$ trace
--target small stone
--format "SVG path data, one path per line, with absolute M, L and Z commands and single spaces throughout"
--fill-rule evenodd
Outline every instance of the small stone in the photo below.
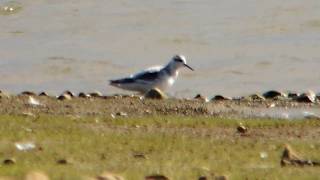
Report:
M 4 165 L 12 165 L 16 163 L 16 160 L 13 158 L 6 158 L 8 159 L 4 159 L 3 162 Z
M 248 131 L 248 129 L 241 123 L 239 123 L 239 126 L 237 128 L 237 132 L 243 134 L 247 133 Z
M 124 112 L 117 112 L 116 114 L 117 116 L 126 117 L 128 116 L 128 114 Z
M 126 94 L 122 94 L 124 95 L 121 95 L 123 99 L 126 98 L 131 98 L 131 95 Z
M 103 95 L 101 92 L 97 91 L 93 92 L 88 94 L 92 97 L 99 98 L 97 97 L 102 97 Z
M 124 180 L 124 178 L 118 175 L 108 172 L 105 172 L 95 178 L 98 180 Z
M 154 88 L 156 89 L 152 89 L 145 94 L 144 96 L 145 98 L 154 99 L 166 99 L 167 97 L 160 89 Z
M 57 164 L 63 165 L 70 164 L 70 162 L 66 159 L 59 159 L 58 161 L 57 159 Z
M 75 97 L 75 94 L 68 90 L 67 90 L 63 92 L 63 94 L 67 94 L 72 97 Z
M 46 92 L 42 92 L 38 94 L 40 95 L 38 96 L 42 96 L 47 97 L 49 96 Z
M 314 92 L 313 91 L 309 91 L 306 93 L 304 93 L 297 97 L 296 99 L 298 102 L 307 103 L 314 103 L 316 100 L 316 96 Z
M 58 100 L 71 100 L 72 98 L 73 97 L 68 94 L 64 94 L 66 93 L 63 94 L 57 97 Z
M 32 172 L 28 172 L 25 177 L 24 180 L 49 180 L 49 178 L 45 173 L 38 171 L 30 171 Z
M 83 92 L 80 92 L 78 95 L 78 97 L 83 98 L 90 98 L 91 96 L 90 95 Z
M 146 176 L 145 179 L 146 180 L 169 180 L 169 178 L 163 175 L 148 175 L 150 176 Z
M 210 101 L 208 99 L 208 98 L 200 94 L 197 94 L 194 98 L 194 99 L 206 102 Z
M 35 93 L 31 91 L 25 91 L 21 92 L 21 95 L 36 96 L 36 93 Z
M 279 97 L 283 97 L 287 96 L 283 93 L 278 91 L 272 90 L 270 91 L 268 91 L 263 94 L 263 96 L 267 99 L 273 99 Z
M 232 98 L 220 95 L 217 95 L 215 96 L 210 100 L 215 101 L 221 101 L 232 100 Z
M 133 157 L 139 159 L 147 159 L 146 155 L 145 155 L 141 153 L 137 153 L 133 154 Z

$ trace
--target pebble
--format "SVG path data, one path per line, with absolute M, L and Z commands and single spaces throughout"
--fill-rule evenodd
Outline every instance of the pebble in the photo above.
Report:
M 97 91 L 93 92 L 88 94 L 92 97 L 98 98 L 99 97 L 103 97 L 103 94 L 101 92 Z
M 194 98 L 194 99 L 206 102 L 209 102 L 209 99 L 206 97 L 200 94 L 197 94 Z
M 150 176 L 146 176 L 145 179 L 146 180 L 169 180 L 169 178 L 163 175 L 148 175 Z
M 201 176 L 197 179 L 200 180 L 207 180 L 209 179 L 205 176 Z
M 16 163 L 16 160 L 13 158 L 6 158 L 8 159 L 4 159 L 3 162 L 4 165 L 12 165 Z
M 124 112 L 117 112 L 116 114 L 117 116 L 126 117 L 128 116 L 128 114 Z
M 165 93 L 160 90 L 161 89 L 154 88 L 156 89 L 152 89 L 145 94 L 144 97 L 150 99 L 165 99 L 168 97 L 164 94 Z
M 316 96 L 314 92 L 313 91 L 309 91 L 307 92 L 302 94 L 295 99 L 299 102 L 308 103 L 314 103 L 316 100 Z
M 283 93 L 278 91 L 272 90 L 270 91 L 268 91 L 263 94 L 263 96 L 267 99 L 273 99 L 279 97 L 283 97 L 287 96 Z
M 62 165 L 70 164 L 70 162 L 66 159 L 60 159 L 56 161 L 58 165 L 59 164 Z
M 213 101 L 219 101 L 232 100 L 232 98 L 220 95 L 216 95 L 210 100 Z
M 75 94 L 68 90 L 65 91 L 61 94 L 67 94 L 72 97 L 75 97 Z
M 83 98 L 89 98 L 92 96 L 89 94 L 87 94 L 83 92 L 80 92 L 78 95 L 78 97 Z
M 38 96 L 43 96 L 48 97 L 49 96 L 46 92 L 42 92 L 38 94 L 40 95 Z
M 147 156 L 141 153 L 137 153 L 132 155 L 134 156 L 132 157 L 139 159 L 147 159 Z
M 248 131 L 247 127 L 246 127 L 241 123 L 239 123 L 239 126 L 237 128 L 237 132 L 243 134 L 247 133 Z
M 65 93 L 57 97 L 58 100 L 71 100 L 72 98 L 73 97 L 69 95 L 71 94 L 67 94 Z
M 30 91 L 25 91 L 21 92 L 21 95 L 36 96 L 38 95 L 34 92 Z

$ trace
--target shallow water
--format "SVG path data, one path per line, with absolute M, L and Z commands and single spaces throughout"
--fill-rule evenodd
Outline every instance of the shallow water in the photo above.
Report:
M 231 0 L 227 1 L 211 0 L 176 0 L 172 1 L 136 0 L 110 0 L 106 1 L 94 0 L 71 0 L 67 1 L 55 0 L 26 0 L 16 1 L 0 0 L 0 6 L 4 7 L 9 2 L 20 8 L 17 12 L 4 15 L 0 13 L 0 88 L 13 92 L 19 92 L 23 90 L 46 91 L 58 93 L 66 89 L 78 92 L 98 90 L 106 94 L 123 92 L 107 85 L 109 79 L 125 76 L 154 64 L 165 64 L 173 54 L 180 53 L 185 54 L 190 64 L 197 71 L 182 70 L 181 75 L 174 87 L 169 90 L 171 94 L 181 96 L 194 96 L 197 92 L 206 95 L 223 94 L 231 96 L 236 96 L 273 89 L 303 91 L 310 89 L 320 92 L 320 73 L 318 69 L 320 65 L 320 0 L 285 0 L 281 1 L 275 0 L 264 1 L 254 0 Z
M 242 113 L 243 117 L 254 118 L 282 119 L 293 120 L 312 119 L 319 119 L 320 117 L 320 111 L 318 107 L 313 107 L 305 108 L 301 107 L 297 108 L 289 108 L 280 107 L 276 108 L 243 108 Z

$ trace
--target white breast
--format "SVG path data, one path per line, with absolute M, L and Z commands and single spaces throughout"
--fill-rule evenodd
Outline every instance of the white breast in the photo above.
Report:
M 169 76 L 167 73 L 163 72 L 162 76 L 163 77 L 159 79 L 155 85 L 155 87 L 156 87 L 162 90 L 165 90 L 173 85 L 178 75 L 178 72 L 176 71 L 173 76 Z
M 174 84 L 175 80 L 175 78 L 170 77 L 169 79 L 168 77 L 168 82 L 169 86 L 172 86 Z

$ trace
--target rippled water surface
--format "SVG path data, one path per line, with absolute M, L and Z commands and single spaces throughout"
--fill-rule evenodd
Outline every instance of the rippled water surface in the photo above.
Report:
M 320 92 L 320 0 L 282 0 L 270 0 L 266 1 L 256 0 L 165 0 L 161 1 L 149 0 L 70 0 L 66 1 L 58 0 L 26 0 L 16 1 L 0 0 L 0 69 L 0 88 L 14 92 L 19 92 L 26 89 L 37 91 L 46 90 L 50 92 L 58 93 L 66 89 L 78 92 L 98 90 L 107 94 L 112 93 L 123 92 L 108 86 L 108 80 L 117 77 L 128 75 L 151 65 L 167 63 L 173 54 L 180 53 L 185 54 L 190 64 L 197 71 L 182 70 L 181 76 L 169 93 L 181 96 L 192 96 L 199 92 L 206 95 L 221 94 L 233 96 L 274 89 L 303 91 L 309 89 Z M 17 11 L 4 13 L 2 9 L 8 5 L 16 7 Z

